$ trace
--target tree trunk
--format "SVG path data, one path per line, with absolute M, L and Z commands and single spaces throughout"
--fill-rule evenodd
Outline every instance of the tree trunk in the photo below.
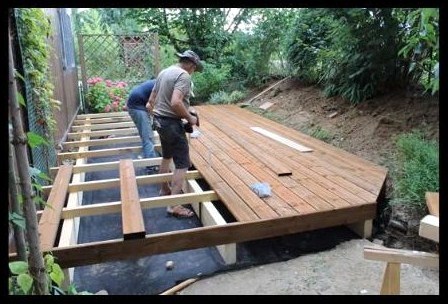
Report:
M 11 201 L 11 211 L 17 214 L 23 215 L 22 209 L 20 206 L 18 199 L 19 192 L 17 188 L 17 180 L 16 167 L 13 156 L 13 146 L 9 143 L 9 190 Z M 13 224 L 14 237 L 15 243 L 16 251 L 20 260 L 27 261 L 26 246 L 24 233 L 24 229 L 16 224 Z
M 15 149 L 15 154 L 17 159 L 18 171 L 20 182 L 19 184 L 23 195 L 24 212 L 26 223 L 26 238 L 28 242 L 29 250 L 29 259 L 28 263 L 30 272 L 34 280 L 34 290 L 36 295 L 44 295 L 49 293 L 48 283 L 44 261 L 40 248 L 36 210 L 33 200 L 33 192 L 31 184 L 31 180 L 29 170 L 29 164 L 26 146 L 27 140 L 23 129 L 19 105 L 16 93 L 16 85 L 14 71 L 14 64 L 12 52 L 11 27 L 12 10 L 10 10 L 8 28 L 8 32 L 9 80 L 9 99 L 8 99 L 10 115 L 13 128 L 13 136 L 12 143 Z

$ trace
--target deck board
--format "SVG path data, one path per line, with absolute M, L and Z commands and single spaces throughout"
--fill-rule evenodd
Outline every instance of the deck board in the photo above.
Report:
M 236 106 L 227 105 L 223 106 L 206 106 L 196 106 L 201 119 L 201 137 L 190 141 L 192 150 L 198 149 L 199 154 L 214 154 L 235 173 L 231 179 L 224 178 L 231 188 L 242 189 L 254 180 L 247 178 L 245 173 L 250 172 L 251 176 L 259 181 L 268 182 L 271 186 L 276 205 L 269 205 L 281 216 L 288 214 L 283 208 L 293 209 L 300 214 L 312 213 L 366 204 L 375 204 L 385 180 L 387 173 L 386 169 L 354 155 L 274 122 Z M 314 150 L 307 152 L 302 152 L 251 130 L 255 125 Z M 276 168 L 276 164 L 280 164 L 292 172 L 291 176 L 279 177 Z M 202 172 L 202 168 L 196 166 L 198 171 Z M 235 179 L 235 175 L 240 176 L 239 181 Z M 267 218 L 262 214 L 257 214 L 262 218 Z M 235 169 L 235 164 L 241 166 Z M 194 165 L 195 159 L 191 158 Z

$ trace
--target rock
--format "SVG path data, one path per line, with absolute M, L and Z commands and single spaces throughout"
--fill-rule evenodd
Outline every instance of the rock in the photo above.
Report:
M 101 290 L 97 292 L 96 291 L 95 295 L 108 295 L 108 292 L 105 290 Z
M 166 264 L 166 269 L 168 270 L 172 270 L 174 267 L 174 262 L 172 261 L 167 261 Z

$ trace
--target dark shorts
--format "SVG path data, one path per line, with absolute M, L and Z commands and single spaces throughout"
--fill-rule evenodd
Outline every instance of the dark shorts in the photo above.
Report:
M 184 169 L 190 167 L 189 146 L 184 127 L 182 121 L 178 119 L 166 117 L 160 117 L 154 116 L 154 122 L 155 128 L 159 135 L 162 149 L 162 154 L 163 158 L 167 159 L 172 158 L 176 169 Z

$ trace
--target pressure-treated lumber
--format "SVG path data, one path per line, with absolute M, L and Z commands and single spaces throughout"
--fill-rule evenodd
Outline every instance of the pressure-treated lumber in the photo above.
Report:
M 79 218 L 74 218 L 72 219 L 68 219 L 63 221 L 61 232 L 59 240 L 58 246 L 63 247 L 77 244 L 78 234 L 80 221 Z M 72 208 L 77 206 L 82 205 L 83 196 L 83 192 L 70 192 L 67 203 L 67 208 Z M 73 281 L 74 273 L 74 268 L 67 269 L 63 269 L 65 277 L 64 286 L 67 287 Z M 85 173 L 74 173 L 72 179 L 72 183 L 77 183 L 85 181 Z M 87 125 L 86 128 L 82 133 L 84 134 L 81 138 L 81 141 L 85 141 L 89 140 L 89 136 L 85 135 L 90 132 Z M 74 166 L 78 165 L 78 166 L 86 163 L 86 158 L 77 158 Z M 80 152 L 88 150 L 88 147 L 80 147 L 79 150 Z
M 419 235 L 423 237 L 434 241 L 438 243 L 439 241 L 439 218 L 435 216 L 431 215 L 426 215 L 420 222 L 419 231 Z
M 38 230 L 40 237 L 40 246 L 42 251 L 47 251 L 54 247 L 57 234 L 61 218 L 61 212 L 64 206 L 68 191 L 68 186 L 71 178 L 72 170 L 72 165 L 62 165 L 54 181 L 52 190 L 49 195 L 47 202 L 47 205 L 44 209 L 38 225 Z
M 109 123 L 115 122 L 132 121 L 132 120 L 130 116 L 115 116 L 117 117 L 112 117 L 96 118 L 90 119 L 90 123 L 92 124 L 96 124 Z M 86 121 L 85 119 L 75 119 L 73 125 L 85 125 Z
M 434 216 L 439 217 L 439 193 L 437 192 L 426 192 L 425 196 L 426 200 L 426 203 L 430 214 Z
M 226 225 L 227 223 L 220 213 L 218 211 L 211 201 L 213 200 L 217 200 L 217 196 L 215 199 L 211 199 L 208 201 L 204 201 L 198 205 L 198 203 L 192 204 L 193 210 L 194 208 L 196 214 L 198 215 L 203 226 L 207 226 Z M 216 246 L 219 253 L 227 265 L 236 263 L 236 243 L 220 245 Z M 187 192 L 192 192 L 197 194 L 201 193 L 205 193 L 200 186 L 195 180 L 188 180 L 185 186 Z
M 401 265 L 398 263 L 387 263 L 383 279 L 383 281 L 380 293 L 382 295 L 399 295 L 400 293 L 400 271 Z
M 133 121 L 128 121 L 130 122 L 117 122 L 111 123 L 97 124 L 89 126 L 90 129 L 93 130 L 101 130 L 118 128 L 122 128 L 135 127 L 135 125 Z M 72 131 L 80 131 L 84 129 L 86 127 L 82 125 L 77 125 L 79 126 L 72 126 Z
M 146 235 L 142 210 L 140 206 L 140 202 L 137 184 L 135 178 L 135 173 L 132 161 L 131 159 L 122 159 L 120 162 L 119 174 L 120 172 L 120 182 L 122 214 L 122 227 L 124 240 L 127 240 L 137 238 L 142 238 Z
M 92 172 L 96 172 L 112 170 L 118 170 L 119 166 L 119 161 L 114 161 L 110 162 L 95 163 L 75 165 L 73 167 L 73 173 Z M 150 166 L 160 165 L 162 159 L 160 156 L 155 158 L 133 159 L 133 164 L 135 168 Z M 50 175 L 56 175 L 57 171 L 58 171 L 59 167 L 54 167 L 50 168 Z
M 356 210 L 353 214 L 342 209 L 321 212 L 266 220 L 259 220 L 241 223 L 242 222 L 229 223 L 223 226 L 200 227 L 156 234 L 147 234 L 144 239 L 137 239 L 125 241 L 121 239 L 87 243 L 74 246 L 53 248 L 52 252 L 61 267 L 73 267 L 126 259 L 138 258 L 156 254 L 200 248 L 238 242 L 261 239 L 335 226 L 343 222 L 356 222 L 368 218 L 374 217 L 376 213 L 375 205 L 363 205 L 349 208 Z M 16 254 L 10 254 L 10 261 L 17 259 Z
M 89 191 L 118 187 L 120 186 L 120 179 L 118 178 L 111 179 L 85 182 L 75 183 L 69 183 L 69 192 L 82 191 Z M 138 185 L 156 184 L 157 183 L 167 182 L 171 180 L 173 173 L 164 173 L 162 174 L 153 175 L 147 176 L 137 176 L 136 179 Z M 187 171 L 186 176 L 187 179 L 194 179 L 201 178 L 201 174 L 196 170 Z M 53 186 L 43 186 L 42 190 L 44 194 L 48 194 L 51 190 Z
M 297 150 L 301 152 L 308 152 L 313 151 L 313 150 L 289 139 L 288 139 L 277 134 L 267 130 L 260 127 L 251 127 L 252 130 L 263 135 L 268 137 L 281 143 Z
M 370 260 L 382 261 L 386 262 L 395 263 L 401 263 L 415 265 L 425 267 L 439 268 L 439 255 L 420 251 L 398 249 L 390 248 L 379 246 L 364 246 L 364 258 Z

